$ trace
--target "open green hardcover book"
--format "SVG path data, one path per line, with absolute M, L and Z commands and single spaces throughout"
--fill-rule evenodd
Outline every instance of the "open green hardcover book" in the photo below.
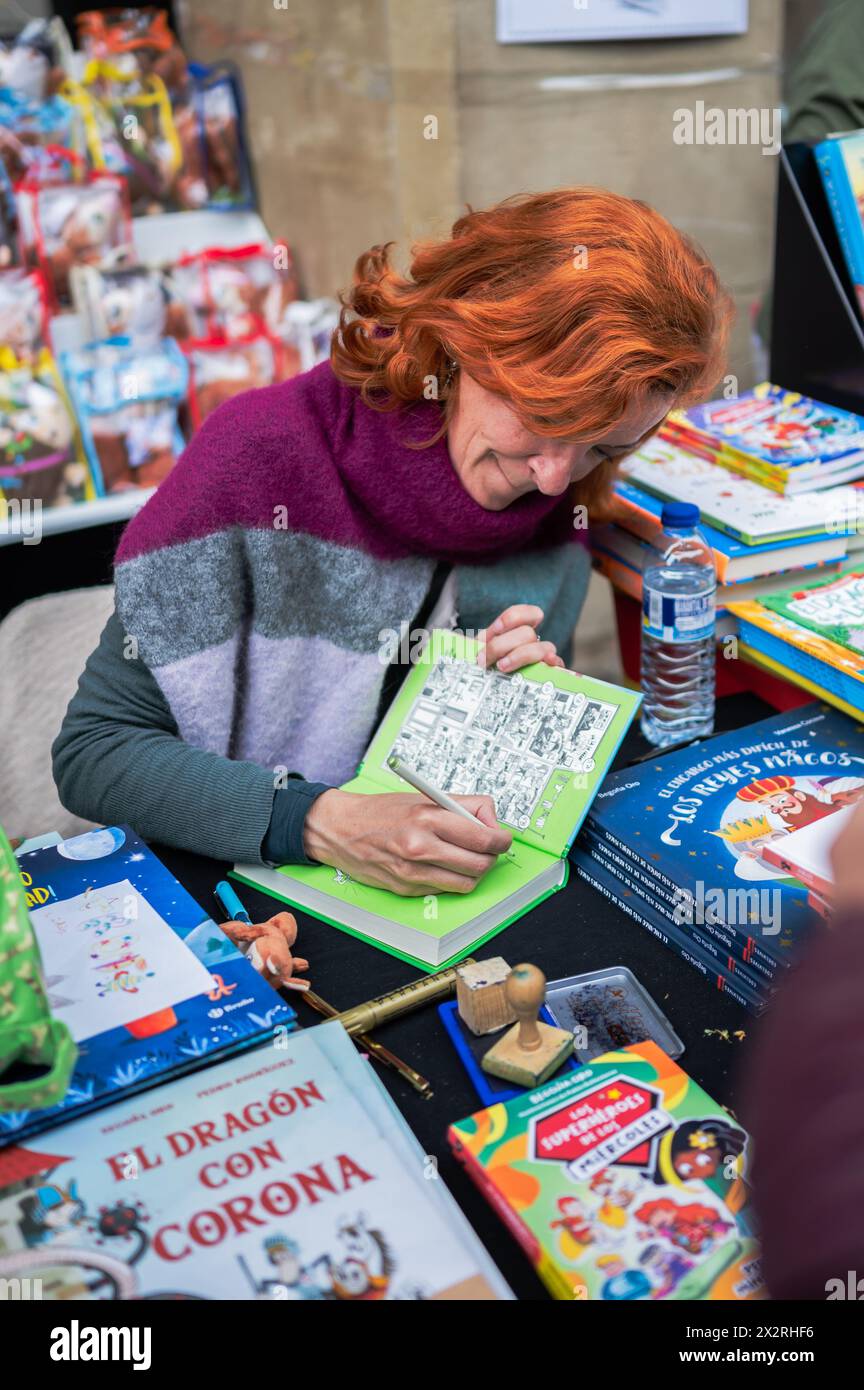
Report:
M 410 898 L 360 884 L 332 866 L 287 866 L 271 869 L 255 865 L 235 865 L 233 876 L 425 968 L 438 969 L 457 960 L 567 882 L 567 854 L 642 699 L 638 693 L 573 672 L 537 664 L 509 676 L 476 665 L 477 644 L 456 633 L 435 630 L 376 733 L 355 776 L 343 789 L 365 794 L 406 791 L 405 783 L 386 766 L 393 753 L 423 774 L 430 783 L 452 794 L 488 794 L 494 798 L 498 820 L 513 833 L 513 846 L 469 893 Z

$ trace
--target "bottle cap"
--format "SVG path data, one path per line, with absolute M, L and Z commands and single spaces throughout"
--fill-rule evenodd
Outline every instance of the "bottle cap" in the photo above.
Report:
M 700 510 L 696 504 L 681 502 L 667 502 L 663 504 L 661 522 L 664 531 L 692 528 L 698 526 L 700 519 Z

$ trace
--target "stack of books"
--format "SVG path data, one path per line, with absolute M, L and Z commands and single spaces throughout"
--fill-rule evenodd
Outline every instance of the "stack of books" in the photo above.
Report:
M 660 431 L 665 438 L 779 493 L 793 496 L 864 478 L 864 417 L 767 382 L 733 400 L 722 399 L 671 414 Z
M 670 542 L 660 527 L 664 501 L 693 502 L 700 507 L 702 531 L 714 553 L 718 582 L 718 636 L 735 628 L 724 612 L 731 603 L 757 599 L 789 584 L 790 575 L 812 570 L 814 578 L 836 575 L 860 544 L 857 521 L 864 494 L 852 486 L 839 486 L 802 496 L 781 494 L 750 478 L 735 473 L 691 447 L 673 442 L 663 433 L 625 459 L 614 490 L 610 523 L 591 531 L 595 567 L 621 591 L 641 600 L 642 571 Z
M 751 1013 L 760 1013 L 814 925 L 813 907 L 825 917 L 830 897 L 830 848 L 850 809 L 864 794 L 864 729 L 839 712 L 821 704 L 813 704 L 624 769 L 607 777 L 571 854 L 578 873 L 717 987 Z
M 825 700 L 859 720 L 864 712 L 864 565 L 852 562 L 830 576 L 778 588 L 772 593 L 729 603 L 729 618 L 737 625 L 740 655 Z

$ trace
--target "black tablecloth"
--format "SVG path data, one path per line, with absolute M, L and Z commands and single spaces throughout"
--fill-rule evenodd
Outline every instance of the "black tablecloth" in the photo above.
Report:
M 492 940 L 481 954 L 501 954 L 512 964 L 522 960 L 539 964 L 549 980 L 604 967 L 626 964 L 652 995 L 686 1045 L 680 1064 L 718 1101 L 735 1110 L 737 1088 L 758 1023 L 572 872 L 568 885 Z M 480 1104 L 433 1004 L 382 1027 L 376 1036 L 431 1081 L 435 1096 L 425 1101 L 392 1071 L 374 1065 L 427 1153 L 437 1158 L 439 1171 L 518 1298 L 543 1300 L 548 1296 L 525 1256 L 451 1155 L 445 1138 L 448 1124 L 477 1110 Z M 341 1010 L 417 978 L 417 971 L 396 958 L 298 911 L 300 953 L 310 959 L 313 989 Z M 209 914 L 219 916 L 212 888 L 229 866 L 157 845 L 153 848 Z M 745 726 L 771 713 L 769 706 L 754 696 L 739 695 L 718 702 L 717 731 Z M 243 885 L 237 886 L 254 922 L 266 919 L 274 910 L 274 900 Z M 648 748 L 638 733 L 630 731 L 615 765 L 623 766 Z M 296 992 L 289 996 L 304 1026 L 320 1021 Z M 728 1042 L 705 1032 L 713 1029 L 746 1030 L 746 1040 Z

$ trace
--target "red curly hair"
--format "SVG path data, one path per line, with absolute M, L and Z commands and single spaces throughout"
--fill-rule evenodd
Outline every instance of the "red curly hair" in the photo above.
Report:
M 433 395 L 445 401 L 444 423 L 435 440 L 446 430 L 453 388 L 448 386 L 447 360 L 452 358 L 485 388 L 506 398 L 525 426 L 537 434 L 572 439 L 597 439 L 612 429 L 637 395 L 654 389 L 668 392 L 679 407 L 707 397 L 723 370 L 732 305 L 706 255 L 662 216 L 642 202 L 587 186 L 509 198 L 485 211 L 470 210 L 453 225 L 451 238 L 415 245 L 409 276 L 402 276 L 389 265 L 390 244 L 374 246 L 356 262 L 353 287 L 343 298 L 339 332 L 334 335 L 331 360 L 336 377 L 359 390 L 368 405 L 386 411 Z

